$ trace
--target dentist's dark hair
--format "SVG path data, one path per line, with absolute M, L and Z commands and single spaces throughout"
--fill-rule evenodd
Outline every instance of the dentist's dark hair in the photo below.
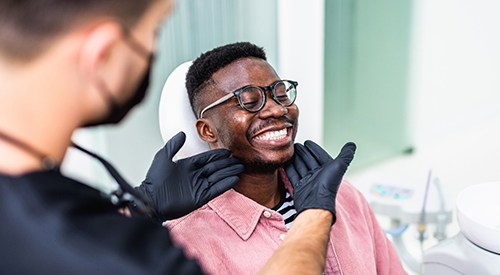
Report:
M 0 0 L 0 55 L 15 61 L 31 61 L 49 48 L 52 40 L 63 34 L 78 25 L 84 24 L 90 19 L 99 18 L 114 19 L 126 28 L 133 26 L 145 11 L 150 4 L 158 0 Z

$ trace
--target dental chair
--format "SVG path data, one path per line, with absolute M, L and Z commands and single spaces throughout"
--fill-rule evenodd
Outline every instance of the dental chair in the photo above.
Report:
M 423 265 L 423 274 L 428 275 L 438 274 L 441 275 L 449 275 L 470 274 L 487 275 L 500 274 L 500 182 L 490 182 L 470 186 L 461 191 L 456 202 L 456 210 L 458 223 L 461 231 L 455 236 L 440 243 L 424 252 Z
M 191 108 L 187 93 L 185 86 L 185 78 L 188 70 L 193 61 L 188 61 L 178 66 L 168 77 L 162 90 L 159 106 L 159 123 L 161 135 L 165 143 L 181 130 L 186 134 L 186 142 L 173 159 L 178 159 L 187 157 L 209 150 L 208 144 L 202 141 L 199 137 L 195 126 L 196 118 Z

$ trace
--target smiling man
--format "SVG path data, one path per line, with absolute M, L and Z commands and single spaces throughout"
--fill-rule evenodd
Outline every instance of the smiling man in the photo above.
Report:
M 208 273 L 217 274 L 255 274 L 261 268 L 283 240 L 295 218 L 294 193 L 289 177 L 282 167 L 294 157 L 295 150 L 323 150 L 313 143 L 306 143 L 304 148 L 293 144 L 298 128 L 299 109 L 294 102 L 297 95 L 298 82 L 281 79 L 267 61 L 264 50 L 250 43 L 242 42 L 219 47 L 203 54 L 192 63 L 186 78 L 186 86 L 193 111 L 197 118 L 196 127 L 201 138 L 212 148 L 227 148 L 245 164 L 245 172 L 241 174 L 239 183 L 232 189 L 187 216 L 165 223 L 171 230 L 175 241 L 184 246 L 188 254 L 197 258 Z M 365 199 L 351 184 L 344 182 L 340 187 L 336 200 L 336 219 L 331 229 L 325 268 L 325 274 L 405 274 L 393 247 L 384 234 Z

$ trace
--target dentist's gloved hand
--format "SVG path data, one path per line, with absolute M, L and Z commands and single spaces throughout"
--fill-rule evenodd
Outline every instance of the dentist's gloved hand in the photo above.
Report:
M 163 221 L 181 217 L 197 209 L 219 195 L 233 187 L 239 180 L 238 176 L 245 168 L 238 159 L 230 156 L 230 151 L 225 149 L 210 150 L 188 158 L 178 160 L 174 162 L 172 159 L 184 144 L 186 136 L 183 132 L 179 132 L 167 142 L 165 146 L 157 152 L 144 180 L 142 184 L 136 189 L 149 198 L 155 209 L 160 220 Z
M 345 144 L 341 150 L 337 158 L 333 159 L 327 152 L 314 142 L 308 140 L 303 145 L 296 143 L 294 156 L 292 161 L 285 169 L 291 183 L 294 189 L 293 197 L 295 206 L 298 213 L 307 209 L 320 209 L 329 210 L 333 215 L 332 225 L 336 220 L 335 202 L 337 193 L 343 177 L 349 165 L 353 159 L 356 148 L 355 144 L 351 142 Z

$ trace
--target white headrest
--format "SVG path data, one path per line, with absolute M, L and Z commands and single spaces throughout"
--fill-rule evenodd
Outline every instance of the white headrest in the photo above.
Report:
M 483 248 L 496 253 L 500 253 L 500 220 L 499 216 L 500 210 L 500 202 L 499 198 L 500 190 L 500 182 L 488 182 L 469 186 L 460 192 L 456 202 L 457 210 L 457 218 L 459 226 L 462 232 L 470 241 Z
M 185 78 L 188 70 L 193 61 L 188 61 L 178 66 L 168 77 L 163 88 L 159 105 L 159 124 L 162 137 L 164 142 L 166 142 L 181 130 L 186 134 L 186 142 L 179 152 L 177 153 L 176 158 L 184 158 L 209 150 L 208 144 L 202 141 L 199 137 L 195 127 L 196 118 L 192 111 L 185 86 Z

